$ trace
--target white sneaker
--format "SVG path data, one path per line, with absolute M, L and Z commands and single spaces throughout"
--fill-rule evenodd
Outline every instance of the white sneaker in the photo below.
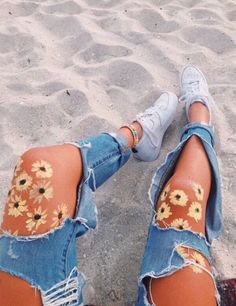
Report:
M 178 100 L 177 96 L 170 92 L 164 92 L 154 104 L 153 106 L 144 111 L 144 113 L 137 114 L 136 120 L 142 127 L 143 134 L 139 142 L 133 150 L 135 159 L 136 158 L 143 161 L 153 161 L 158 157 L 163 137 L 166 130 L 172 122 L 177 112 Z
M 196 67 L 192 65 L 187 65 L 182 68 L 182 69 L 180 73 L 180 82 L 181 96 L 179 99 L 180 103 L 181 101 L 185 102 L 185 105 L 186 115 L 189 121 L 189 114 L 188 116 L 190 106 L 195 102 L 197 101 L 201 102 L 208 108 L 210 116 L 210 123 L 208 124 L 211 124 L 211 108 L 212 98 L 210 94 L 208 89 L 208 85 L 205 77 L 201 71 L 201 70 Z

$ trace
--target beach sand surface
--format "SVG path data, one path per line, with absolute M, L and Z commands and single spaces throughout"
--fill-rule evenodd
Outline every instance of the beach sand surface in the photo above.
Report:
M 30 1 L 11 0 L 1 1 L 0 10 L 0 179 L 0 207 L 4 206 L 14 166 L 18 156 L 30 147 L 59 143 L 106 131 L 115 131 L 121 124 L 134 119 L 137 112 L 141 112 L 155 101 L 164 89 L 178 93 L 178 72 L 185 63 L 197 64 L 206 74 L 214 101 L 214 117 L 216 136 L 216 149 L 222 176 L 224 227 L 221 238 L 213 244 L 213 255 L 219 278 L 235 277 L 236 272 L 236 179 L 236 103 L 236 53 L 235 49 L 236 17 L 236 1 L 200 0 L 47 0 Z M 98 228 L 79 239 L 78 246 L 80 269 L 88 277 L 84 293 L 86 303 L 108 306 L 134 306 L 137 290 L 137 280 L 151 214 L 148 191 L 151 180 L 156 168 L 164 161 L 166 154 L 178 144 L 181 127 L 186 123 L 184 105 L 180 104 L 176 118 L 166 133 L 159 158 L 153 163 L 136 162 L 133 158 L 114 176 L 96 192 L 98 212 Z

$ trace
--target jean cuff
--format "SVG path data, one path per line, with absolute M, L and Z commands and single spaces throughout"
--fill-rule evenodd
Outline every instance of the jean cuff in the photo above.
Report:
M 185 140 L 190 136 L 196 134 L 194 135 L 199 135 L 199 137 L 204 139 L 207 143 L 208 142 L 213 148 L 215 144 L 214 137 L 214 127 L 205 123 L 201 122 L 191 122 L 193 123 L 189 123 L 185 126 L 184 127 L 181 132 L 181 142 Z
M 127 140 L 123 135 L 119 133 L 110 132 L 108 133 L 104 133 L 110 135 L 118 144 L 120 150 L 121 156 L 121 166 L 122 166 L 126 163 L 130 156 L 132 152 L 132 151 L 128 144 Z

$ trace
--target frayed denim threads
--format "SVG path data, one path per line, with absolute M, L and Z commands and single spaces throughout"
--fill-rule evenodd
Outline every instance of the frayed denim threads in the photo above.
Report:
M 200 123 L 189 123 L 183 130 L 180 144 L 171 152 L 167 156 L 165 161 L 156 172 L 153 178 L 149 193 L 153 215 L 152 216 L 152 221 L 149 228 L 148 237 L 144 253 L 140 276 L 138 280 L 139 286 L 138 300 L 135 306 L 151 306 L 147 299 L 147 293 L 144 281 L 145 277 L 151 277 L 155 278 L 167 276 L 188 265 L 188 261 L 179 254 L 176 249 L 179 246 L 185 246 L 196 250 L 202 253 L 208 260 L 211 264 L 210 244 L 212 240 L 219 237 L 222 227 L 222 208 L 221 185 L 220 177 L 216 155 L 213 148 L 214 142 L 213 130 L 210 126 Z M 163 189 L 165 184 L 171 177 L 177 161 L 185 144 L 192 135 L 198 136 L 201 140 L 207 154 L 211 166 L 212 174 L 212 183 L 206 211 L 206 237 L 190 230 L 179 230 L 171 227 L 167 228 L 160 228 L 155 222 L 155 217 L 156 213 L 155 208 L 156 203 Z M 216 288 L 216 299 L 220 305 L 218 292 Z M 213 280 L 214 276 L 209 273 Z
M 66 218 L 62 225 L 43 234 L 28 236 L 14 236 L 7 233 L 0 235 L 0 270 L 4 271 L 28 281 L 30 285 L 38 289 L 41 293 L 42 302 L 44 306 L 52 306 L 67 305 L 74 306 L 83 305 L 82 291 L 85 281 L 85 277 L 79 271 L 79 267 L 77 261 L 77 253 L 76 238 L 86 233 L 90 228 L 95 229 L 97 222 L 97 211 L 94 196 L 94 191 L 100 186 L 121 167 L 128 161 L 131 151 L 128 147 L 126 140 L 120 134 L 101 134 L 93 136 L 71 143 L 79 148 L 82 156 L 83 166 L 83 176 L 78 189 L 77 203 L 74 219 Z

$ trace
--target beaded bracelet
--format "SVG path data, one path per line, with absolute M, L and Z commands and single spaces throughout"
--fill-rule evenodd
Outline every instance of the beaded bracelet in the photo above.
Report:
M 134 141 L 134 145 L 132 146 L 136 146 L 138 143 L 139 142 L 138 133 L 134 126 L 131 124 L 126 124 L 122 126 L 122 128 L 124 127 L 128 128 L 131 132 L 133 136 Z

